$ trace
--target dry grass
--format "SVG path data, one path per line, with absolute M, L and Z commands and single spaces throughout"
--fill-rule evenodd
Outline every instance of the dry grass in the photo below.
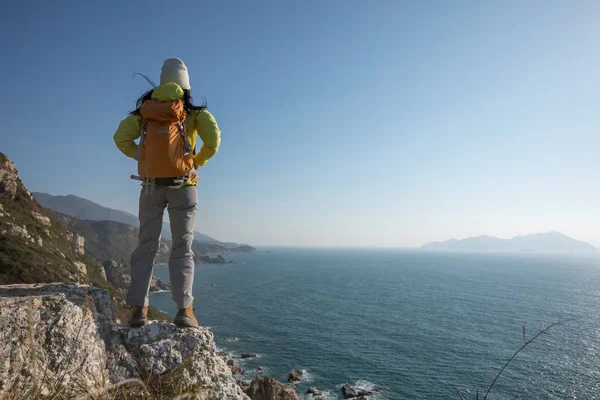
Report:
M 522 351 L 531 344 L 542 335 L 550 335 L 550 329 L 556 326 L 573 320 L 575 318 L 570 318 L 568 319 L 562 320 L 554 323 L 542 329 L 534 336 L 530 339 L 527 339 L 526 332 L 526 327 L 527 326 L 523 325 L 522 332 L 524 343 L 507 361 L 493 379 L 487 389 L 483 397 L 483 400 L 487 400 L 492 390 L 503 373 L 509 365 L 516 357 Z M 458 395 L 461 400 L 465 400 L 462 394 L 457 387 L 456 391 Z M 476 395 L 476 400 L 479 400 L 479 390 L 477 390 Z M 516 395 L 512 400 L 518 399 L 521 395 Z
M 160 399 L 187 399 L 210 400 L 217 400 L 210 387 L 199 384 L 188 386 L 181 384 L 184 380 L 183 375 L 190 368 L 193 361 L 193 357 L 189 357 L 180 364 L 158 375 L 154 375 L 150 373 L 144 373 L 142 377 L 148 392 L 153 398 Z M 140 396 L 139 387 L 128 392 L 130 398 L 135 398 Z

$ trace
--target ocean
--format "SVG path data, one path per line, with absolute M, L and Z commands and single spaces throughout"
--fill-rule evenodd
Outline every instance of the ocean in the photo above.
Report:
M 285 382 L 290 369 L 305 369 L 305 380 L 296 387 L 301 398 L 312 399 L 305 391 L 310 386 L 325 389 L 327 399 L 342 399 L 341 386 L 347 384 L 381 389 L 371 400 L 429 399 L 459 399 L 455 389 L 460 388 L 465 399 L 474 399 L 477 389 L 482 394 L 502 366 L 523 343 L 523 324 L 529 339 L 546 326 L 558 321 L 574 318 L 551 329 L 550 335 L 542 335 L 517 356 L 499 379 L 488 399 L 512 399 L 519 395 L 521 399 L 600 399 L 600 255 L 517 253 L 442 253 L 413 250 L 368 249 L 308 249 L 275 248 L 268 252 L 228 257 L 235 265 L 197 265 L 194 290 L 196 314 L 200 324 L 213 330 L 218 348 L 234 355 L 249 352 L 258 354 L 258 358 L 242 360 L 243 379 L 252 379 L 258 366 L 264 370 L 260 373 Z M 169 293 L 158 293 L 151 296 L 151 304 L 172 315 L 177 311 Z M 156 275 L 168 280 L 167 268 L 157 268 Z

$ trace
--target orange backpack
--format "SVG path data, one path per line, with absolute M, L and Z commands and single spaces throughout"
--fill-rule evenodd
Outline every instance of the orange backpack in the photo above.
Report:
M 197 181 L 197 176 L 194 170 L 193 150 L 189 142 L 186 130 L 186 114 L 183 101 L 181 99 L 173 101 L 160 101 L 153 99 L 144 102 L 140 110 L 140 114 L 143 120 L 140 143 L 138 149 L 138 171 L 140 178 L 146 182 L 151 183 L 157 178 L 174 178 L 176 183 L 195 178 Z

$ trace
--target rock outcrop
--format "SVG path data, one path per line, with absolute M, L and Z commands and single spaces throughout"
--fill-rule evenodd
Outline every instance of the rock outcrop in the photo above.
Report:
M 0 192 L 12 200 L 15 198 L 17 190 L 18 184 L 18 172 L 15 166 L 11 160 L 7 157 L 0 153 Z
M 36 241 L 35 236 L 29 233 L 26 225 L 21 226 L 13 223 L 7 220 L 6 225 L 9 229 L 3 229 L 0 233 L 4 235 L 8 234 L 14 236 L 24 239 L 24 240 L 32 243 L 36 243 L 41 246 L 43 245 L 43 242 Z
M 304 371 L 300 369 L 293 369 L 288 375 L 288 383 L 297 383 L 301 381 L 304 375 Z
M 84 263 L 77 261 L 73 261 L 73 263 L 80 275 L 85 276 L 87 275 L 87 267 Z
M 307 391 L 306 394 L 312 394 L 313 396 L 313 398 L 322 398 L 322 397 L 324 393 L 322 389 L 319 389 L 314 387 L 310 387 Z
M 30 210 L 32 215 L 43 227 L 47 228 L 47 229 L 51 227 L 52 225 L 50 218 L 41 213 L 34 210 Z
M 226 260 L 222 255 L 217 255 L 216 257 L 212 257 L 207 255 L 203 255 L 195 254 L 194 257 L 194 261 L 198 264 L 226 264 L 231 263 Z
M 253 400 L 300 400 L 294 389 L 286 385 L 285 385 L 270 377 L 255 377 L 246 391 L 246 394 Z
M 181 329 L 169 323 L 151 323 L 141 328 L 130 328 L 116 324 L 111 298 L 107 291 L 90 286 L 71 283 L 55 283 L 51 284 L 29 284 L 0 286 L 0 359 L 0 399 L 8 394 L 20 396 L 35 385 L 42 395 L 50 394 L 57 386 L 64 389 L 68 397 L 77 394 L 98 392 L 112 383 L 131 378 L 140 377 L 146 380 L 168 373 L 178 372 L 178 383 L 189 389 L 200 389 L 206 398 L 215 398 L 227 400 L 248 399 L 236 382 L 223 359 L 216 354 L 212 333 L 204 328 Z
M 349 385 L 344 385 L 342 388 L 342 392 L 345 399 L 364 399 L 372 395 L 379 390 L 367 390 L 359 388 Z

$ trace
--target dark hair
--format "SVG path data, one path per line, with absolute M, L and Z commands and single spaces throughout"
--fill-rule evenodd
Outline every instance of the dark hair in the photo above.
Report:
M 207 103 L 205 98 L 201 106 L 197 106 L 193 104 L 193 100 L 191 96 L 190 90 L 184 89 L 183 101 L 184 103 L 184 108 L 187 114 L 189 114 L 193 111 L 198 110 L 205 110 L 207 107 Z M 131 115 L 140 115 L 140 110 L 144 102 L 148 100 L 151 100 L 154 89 L 151 89 L 143 94 L 137 99 L 136 104 L 136 109 L 128 113 Z

